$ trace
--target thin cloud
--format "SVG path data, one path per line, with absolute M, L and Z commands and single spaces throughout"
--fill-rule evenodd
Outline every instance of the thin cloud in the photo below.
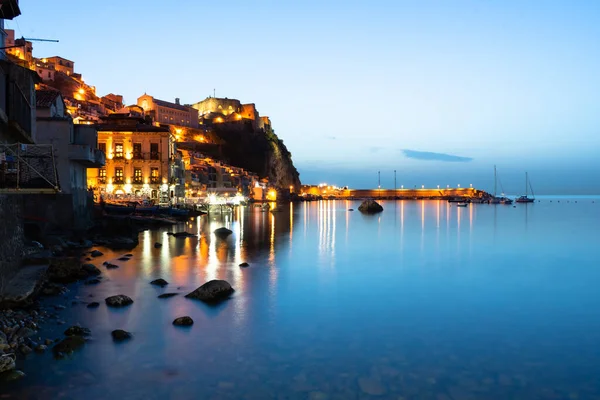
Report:
M 412 159 L 428 161 L 456 162 L 469 162 L 473 160 L 473 158 L 454 155 L 442 153 L 429 152 L 412 150 L 406 149 L 402 149 L 403 154 L 408 158 Z

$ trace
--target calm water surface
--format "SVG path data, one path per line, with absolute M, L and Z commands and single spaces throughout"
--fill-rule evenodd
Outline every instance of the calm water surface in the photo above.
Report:
M 375 216 L 347 211 L 359 202 L 329 201 L 284 206 L 282 212 L 273 214 L 246 207 L 229 217 L 205 216 L 168 230 L 198 233 L 200 238 L 177 239 L 167 235 L 167 230 L 143 232 L 133 258 L 116 270 L 103 270 L 106 280 L 98 286 L 74 286 L 68 296 L 103 303 L 97 310 L 78 305 L 61 312 L 67 323 L 80 323 L 92 330 L 93 340 L 69 359 L 54 361 L 50 354 L 30 356 L 19 365 L 29 377 L 6 389 L 14 398 L 117 399 L 364 399 L 375 398 L 455 400 L 482 399 L 600 399 L 600 198 L 546 198 L 536 204 L 511 206 L 473 205 L 462 209 L 441 201 L 384 201 L 385 212 Z M 181 297 L 157 299 L 162 292 L 187 293 L 210 279 L 226 279 L 237 289 L 232 299 L 215 307 Z M 121 310 L 107 309 L 102 299 L 118 293 L 133 297 L 134 305 Z M 123 344 L 114 344 L 109 333 L 115 328 L 133 332 L 135 338 Z M 196 321 L 189 330 L 172 326 L 173 318 L 189 315 Z M 212 231 L 224 225 L 235 232 L 225 240 L 215 238 Z M 105 256 L 95 260 L 97 266 L 122 254 L 103 249 Z M 160 276 L 171 283 L 163 290 L 148 283 Z M 44 328 L 59 337 L 64 327 L 51 324 Z M 156 241 L 165 243 L 161 250 L 152 247 Z M 238 268 L 240 262 L 249 262 L 250 268 Z

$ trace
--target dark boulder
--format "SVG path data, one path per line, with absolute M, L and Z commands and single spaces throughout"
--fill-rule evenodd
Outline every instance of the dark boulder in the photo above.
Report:
M 118 258 L 118 261 L 128 261 L 131 259 L 128 257 L 122 257 Z
M 88 280 L 84 282 L 87 285 L 93 285 L 101 283 L 101 280 L 97 278 L 93 278 L 93 279 Z
M 178 232 L 173 234 L 174 237 L 179 238 L 196 237 L 197 235 L 186 232 Z
M 124 257 L 133 257 L 133 254 L 129 253 L 127 254 L 125 254 Z
M 160 295 L 157 297 L 161 299 L 173 297 L 179 294 L 177 293 L 164 293 Z
M 114 269 L 119 268 L 119 266 L 115 264 L 109 263 L 108 263 L 105 265 L 107 269 Z
M 114 329 L 111 333 L 113 340 L 119 342 L 132 338 L 132 334 L 129 332 L 119 329 L 115 330 Z
M 176 318 L 173 322 L 173 325 L 180 326 L 190 326 L 194 323 L 191 317 L 187 316 L 183 316 L 183 317 Z
M 197 299 L 206 302 L 217 302 L 229 298 L 234 291 L 234 290 L 228 282 L 223 280 L 211 280 L 185 296 L 187 298 Z
M 103 256 L 103 253 L 98 250 L 94 250 L 89 254 L 93 257 L 98 257 Z
M 74 282 L 78 280 L 83 279 L 89 276 L 88 272 L 82 268 L 80 261 L 74 257 L 69 257 L 67 258 L 58 258 L 51 260 L 50 266 L 48 268 L 46 273 L 48 278 L 51 282 L 68 283 Z
M 242 262 L 244 263 L 239 264 L 239 267 L 243 267 L 244 268 L 249 267 L 249 264 L 246 262 Z
M 111 296 L 105 299 L 106 304 L 111 307 L 121 307 L 129 305 L 133 303 L 132 299 L 125 295 L 114 295 L 116 296 Z
M 359 211 L 366 213 L 376 213 L 381 212 L 383 211 L 383 207 L 378 203 L 374 200 L 366 200 L 358 207 Z
M 157 242 L 154 244 L 155 249 L 156 248 L 161 248 L 162 246 L 162 244 Z
M 43 288 L 41 292 L 43 295 L 50 296 L 54 296 L 61 295 L 67 292 L 69 290 L 64 286 L 52 283 L 46 283 Z
M 166 280 L 165 280 L 161 278 L 154 280 L 150 282 L 150 284 L 163 287 L 169 284 L 168 283 Z
M 231 234 L 232 234 L 232 231 L 224 227 L 220 227 L 222 228 L 219 228 L 214 231 L 215 235 L 222 237 L 226 237 Z
M 92 332 L 87 328 L 75 325 L 68 328 L 64 333 L 67 336 L 89 336 Z
M 94 265 L 90 263 L 86 263 L 81 266 L 82 269 L 90 276 L 96 275 L 100 275 L 101 273 L 101 271 Z
M 13 370 L 16 367 L 15 362 L 15 357 L 14 355 L 4 354 L 5 355 L 0 355 L 0 373 L 7 371 Z
M 87 305 L 87 308 L 97 308 L 101 305 L 97 302 L 92 302 Z
M 82 347 L 85 343 L 85 339 L 81 336 L 68 336 L 58 343 L 53 347 L 53 352 L 55 356 L 59 357 L 65 354 L 69 354 Z

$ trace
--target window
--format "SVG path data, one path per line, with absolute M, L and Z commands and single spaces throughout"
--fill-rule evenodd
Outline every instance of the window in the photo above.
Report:
M 158 168 L 153 167 L 152 169 L 151 167 L 151 183 L 160 183 L 160 179 L 159 172 Z
M 106 143 L 98 143 L 98 149 L 106 154 Z
M 140 168 L 134 168 L 134 173 L 133 182 L 136 183 L 142 183 L 143 179 L 142 174 L 142 169 Z
M 158 143 L 151 143 L 150 146 L 150 159 L 153 160 L 158 160 L 160 159 Z
M 101 183 L 106 183 L 106 169 L 104 168 L 100 168 L 98 172 L 98 182 Z
M 134 143 L 133 146 L 133 159 L 142 159 L 142 144 L 140 143 Z
M 114 157 L 117 158 L 123 158 L 123 144 L 121 143 L 116 143 L 115 146 L 115 152 Z
M 123 168 L 121 167 L 117 167 L 116 169 L 115 167 L 115 172 L 114 183 L 123 183 Z

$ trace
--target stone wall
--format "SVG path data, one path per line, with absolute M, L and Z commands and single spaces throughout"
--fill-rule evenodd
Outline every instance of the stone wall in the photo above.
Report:
M 0 287 L 17 270 L 20 265 L 24 244 L 24 231 L 22 215 L 22 198 L 18 195 L 0 195 Z

